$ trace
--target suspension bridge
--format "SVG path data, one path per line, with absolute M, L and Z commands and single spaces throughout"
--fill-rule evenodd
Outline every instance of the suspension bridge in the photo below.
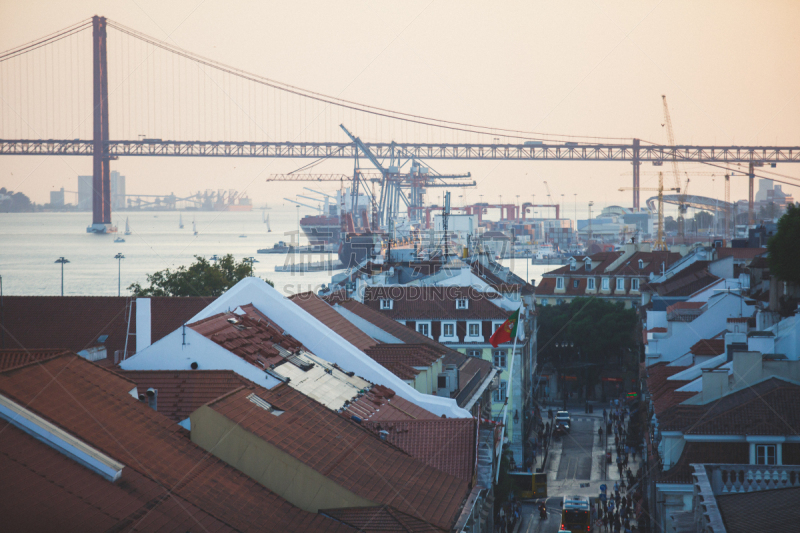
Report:
M 572 136 L 490 127 L 428 117 L 367 105 L 297 87 L 211 60 L 98 15 L 0 54 L 0 93 L 3 109 L 0 119 L 0 155 L 80 156 L 93 157 L 93 231 L 105 232 L 111 225 L 110 163 L 120 157 L 256 157 L 268 158 L 353 159 L 367 148 L 374 158 L 385 160 L 527 160 L 632 162 L 633 208 L 640 208 L 640 165 L 647 162 L 657 165 L 672 161 L 704 163 L 713 165 L 748 164 L 751 212 L 756 168 L 781 163 L 800 163 L 800 146 L 716 146 L 664 145 L 633 139 Z M 342 132 L 341 123 L 360 135 L 356 143 Z M 781 176 L 770 173 L 765 177 L 781 183 Z

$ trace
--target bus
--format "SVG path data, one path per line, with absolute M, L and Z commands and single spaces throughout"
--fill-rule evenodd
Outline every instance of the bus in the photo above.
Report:
M 583 533 L 591 531 L 591 511 L 588 497 L 580 496 L 566 496 L 563 501 L 562 508 L 561 530 L 575 533 L 579 532 Z

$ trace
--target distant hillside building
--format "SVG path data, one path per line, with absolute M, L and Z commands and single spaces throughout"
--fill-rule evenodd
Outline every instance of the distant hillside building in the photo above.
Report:
M 52 208 L 60 207 L 64 207 L 65 203 L 65 191 L 63 187 L 58 191 L 50 191 L 50 204 Z

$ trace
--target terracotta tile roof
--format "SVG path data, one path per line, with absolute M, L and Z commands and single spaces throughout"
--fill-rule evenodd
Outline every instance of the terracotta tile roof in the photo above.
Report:
M 240 427 L 274 446 L 348 490 L 368 500 L 391 506 L 444 529 L 449 529 L 459 514 L 462 501 L 470 491 L 467 483 L 433 468 L 389 445 L 353 421 L 332 412 L 282 383 L 269 390 L 258 387 L 248 388 L 231 394 L 208 405 L 211 409 L 237 423 Z M 284 411 L 279 417 L 262 410 L 253 411 L 253 404 L 247 397 L 252 393 Z
M 717 506 L 724 522 L 725 528 L 728 533 L 750 533 L 756 531 L 790 531 L 795 530 L 800 522 L 800 488 L 795 487 L 734 494 L 720 494 L 715 497 Z M 758 512 L 754 513 L 755 508 Z
M 233 313 L 221 313 L 188 325 L 192 329 L 254 365 L 263 368 L 282 360 L 281 352 L 274 347 L 277 345 L 290 352 L 294 352 L 303 348 L 301 343 L 285 332 L 251 304 L 240 307 L 247 314 L 241 315 Z
M 543 280 L 547 277 L 561 275 L 582 275 L 597 276 L 605 273 L 605 269 L 621 256 L 622 252 L 616 251 L 611 252 L 601 252 L 590 255 L 593 265 L 598 264 L 590 271 L 586 271 L 584 265 L 585 256 L 574 256 L 577 263 L 577 269 L 572 271 L 569 264 L 563 266 L 551 271 L 547 272 L 543 275 Z
M 93 509 L 113 507 L 135 525 L 144 516 L 147 530 L 186 531 L 186 514 L 194 516 L 193 509 L 202 510 L 191 529 L 261 531 L 266 524 L 279 531 L 352 531 L 346 527 L 320 515 L 303 511 L 193 444 L 180 426 L 128 395 L 134 383 L 75 355 L 65 355 L 39 363 L 0 372 L 0 392 L 124 465 L 121 481 L 114 485 L 80 484 L 85 475 L 74 481 L 75 492 L 64 491 L 64 487 L 73 486 L 68 470 L 46 469 L 53 481 L 41 485 L 41 478 L 34 470 L 34 459 L 28 462 L 28 474 L 24 481 L 40 488 L 18 512 L 30 511 L 16 520 L 29 519 L 32 512 L 43 523 L 70 523 L 81 518 L 78 509 L 83 509 L 72 496 L 83 498 Z M 105 530 L 106 515 L 96 518 L 97 526 L 83 519 L 76 531 Z M 123 496 L 135 488 L 141 493 L 126 505 Z M 6 422 L 0 422 L 1 444 L 10 430 Z M 9 488 L 14 492 L 27 490 L 24 482 Z M 162 514 L 150 515 L 147 511 L 154 507 Z M 152 481 L 152 485 L 140 484 L 141 477 Z M 223 525 L 216 524 L 205 516 L 214 518 Z M 2 497 L 0 506 L 10 501 Z M 89 518 L 94 510 L 86 509 Z
M 433 340 L 369 307 L 354 300 L 343 298 L 339 295 L 333 298 L 335 305 L 339 305 L 398 339 L 409 344 L 424 344 L 445 354 L 444 364 L 455 364 L 459 369 L 459 393 L 457 397 L 460 407 L 465 404 L 492 370 L 492 362 L 485 360 L 468 356 Z
M 659 296 L 668 297 L 680 297 L 689 296 L 702 289 L 721 279 L 708 271 L 708 266 L 712 263 L 709 261 L 697 261 L 678 272 L 662 283 L 647 283 L 643 288 L 647 290 L 656 292 Z
M 766 248 L 725 248 L 718 248 L 716 249 L 719 259 L 723 259 L 729 257 L 733 257 L 736 259 L 753 259 L 768 252 Z
M 388 432 L 386 440 L 416 458 L 437 469 L 470 483 L 473 477 L 473 468 L 475 463 L 476 443 L 476 419 L 439 419 L 429 420 L 366 421 L 364 425 L 378 435 L 382 430 Z
M 367 393 L 361 396 L 355 401 L 349 404 L 343 413 L 346 417 L 355 416 L 365 421 L 394 420 L 435 419 L 440 418 L 432 413 L 396 395 L 394 391 L 385 386 L 374 385 Z
M 428 367 L 444 356 L 443 351 L 439 352 L 424 344 L 379 344 L 365 351 L 365 353 L 375 360 L 383 365 L 384 362 L 392 362 L 401 363 L 413 367 Z
M 616 276 L 621 275 L 649 275 L 650 273 L 659 274 L 662 272 L 662 262 L 666 268 L 681 259 L 682 256 L 678 253 L 662 251 L 655 251 L 651 252 L 636 252 L 616 268 L 608 273 L 608 275 Z M 640 259 L 643 261 L 644 266 L 640 269 L 638 265 Z
M 4 317 L 6 331 L 6 347 L 12 349 L 65 349 L 77 352 L 99 344 L 98 338 L 104 334 L 109 336 L 102 345 L 106 347 L 109 357 L 113 357 L 114 351 L 124 350 L 128 321 L 129 302 L 133 301 L 131 321 L 131 334 L 136 332 L 136 311 L 135 298 L 122 297 L 46 296 L 4 296 Z M 151 297 L 151 342 L 155 342 L 173 331 L 212 302 L 215 298 L 187 297 Z M 128 353 L 135 351 L 136 339 L 131 335 L 128 345 Z M 43 327 L 42 317 L 49 318 Z
M 702 356 L 713 356 L 720 355 L 725 352 L 725 342 L 724 337 L 720 339 L 703 339 L 694 344 L 690 349 L 692 354 Z
M 429 287 L 407 286 L 388 286 L 384 287 L 367 287 L 364 296 L 364 304 L 395 320 L 505 320 L 511 314 L 492 302 L 496 296 L 483 293 L 469 287 Z M 459 297 L 469 299 L 468 309 L 456 309 L 456 301 Z M 380 299 L 392 299 L 393 309 L 380 309 Z
M 696 393 L 679 393 L 676 390 L 689 382 L 684 381 L 668 380 L 668 378 L 690 367 L 687 366 L 670 366 L 666 363 L 662 362 L 647 368 L 648 375 L 647 382 L 648 391 L 650 392 L 656 414 L 659 415 L 671 407 L 693 396 Z
M 662 472 L 657 478 L 657 483 L 676 483 L 685 484 L 692 483 L 692 475 L 695 471 L 691 464 L 703 463 L 749 464 L 749 444 L 745 442 L 694 442 L 690 441 L 685 443 L 680 458 L 670 469 Z
M 158 391 L 157 408 L 159 412 L 177 422 L 184 420 L 199 407 L 229 392 L 250 382 L 232 371 L 227 370 L 145 371 L 115 370 L 117 373 L 135 383 L 140 394 L 152 387 Z
M 0 350 L 0 370 L 3 370 L 28 364 L 33 362 L 46 360 L 63 354 L 69 351 L 61 349 L 37 350 L 30 351 L 21 349 L 16 350 Z
M 359 533 L 388 532 L 417 533 L 439 533 L 445 531 L 426 522 L 387 506 L 379 506 L 375 507 L 328 509 L 318 511 L 321 513 L 356 529 Z
M 0 471 L 15 483 L 0 483 L 0 508 L 3 518 L 3 529 L 9 531 L 52 531 L 73 532 L 115 530 L 164 531 L 180 533 L 200 527 L 207 531 L 236 531 L 233 527 L 178 496 L 169 494 L 156 482 L 132 468 L 123 469 L 123 482 L 112 484 L 61 453 L 14 427 L 4 427 L 0 445 Z
M 315 294 L 311 292 L 307 292 L 288 297 L 292 301 L 342 337 L 354 346 L 363 351 L 377 344 L 377 342 L 359 329 Z
M 664 430 L 678 430 L 688 434 L 721 435 L 797 435 L 800 427 L 800 386 L 783 380 L 776 376 L 722 397 L 718 400 L 704 405 L 677 405 L 668 409 L 659 416 L 660 427 Z
M 683 309 L 699 309 L 703 307 L 708 302 L 698 301 L 691 302 L 687 301 L 682 302 L 677 302 L 667 307 L 666 310 L 667 313 Z

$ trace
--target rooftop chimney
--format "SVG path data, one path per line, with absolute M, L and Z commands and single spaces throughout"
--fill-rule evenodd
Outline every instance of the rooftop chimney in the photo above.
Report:
M 704 403 L 718 399 L 724 395 L 728 388 L 728 370 L 703 369 L 702 378 L 702 398 Z

